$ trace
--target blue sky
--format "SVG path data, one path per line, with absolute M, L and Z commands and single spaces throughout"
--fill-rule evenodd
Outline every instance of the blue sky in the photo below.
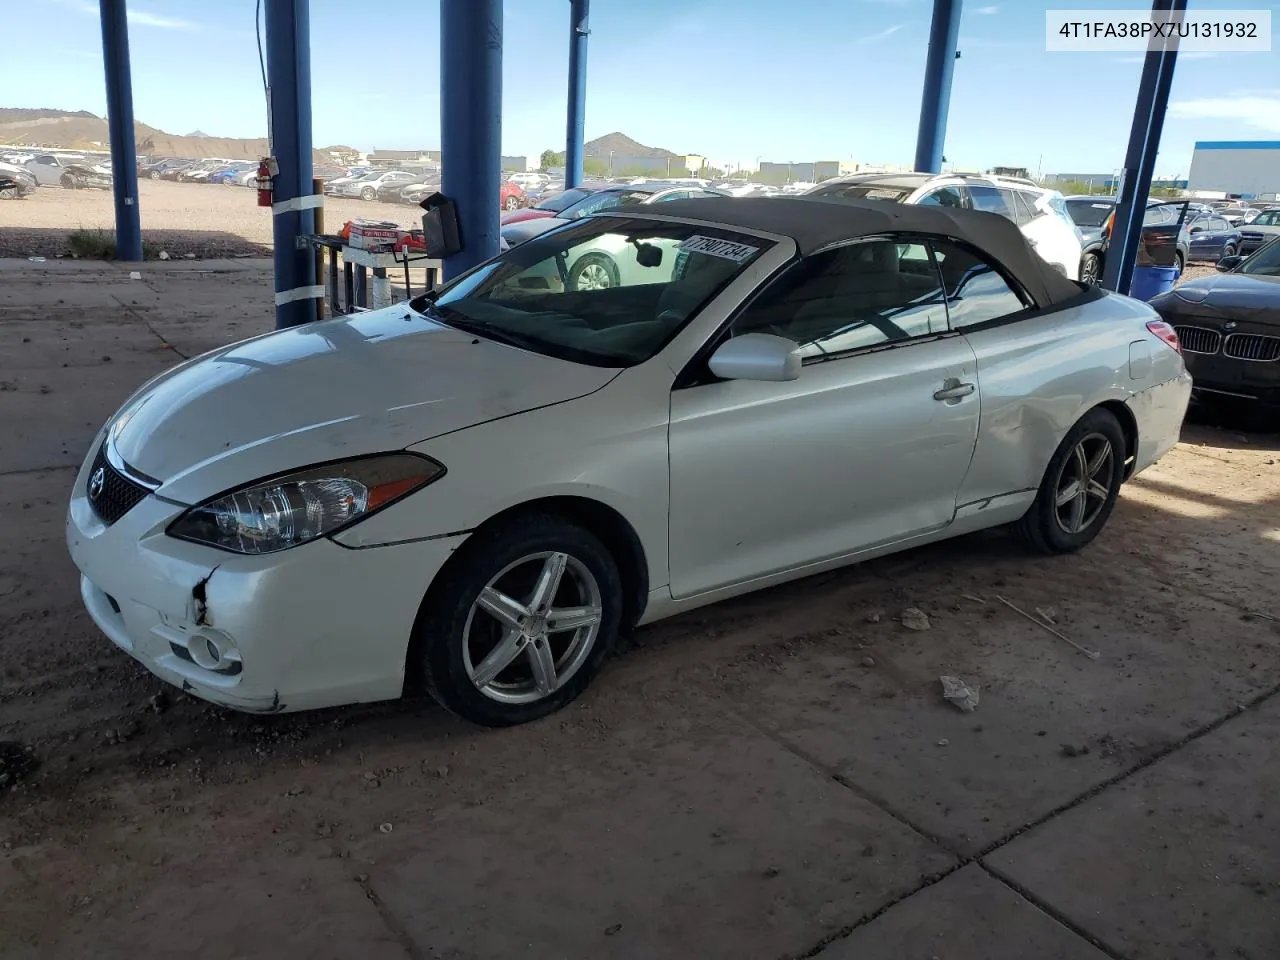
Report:
M 644 143 L 746 165 L 765 160 L 853 159 L 865 163 L 911 163 L 932 3 L 924 0 L 593 0 L 589 59 L 587 137 L 620 130 Z M 1121 165 L 1141 66 L 1139 55 L 1045 53 L 1045 8 L 1133 9 L 1143 3 L 1100 0 L 965 0 L 946 147 L 948 161 L 964 169 L 1014 164 L 1045 172 L 1106 172 Z M 314 134 L 317 146 L 340 142 L 366 149 L 439 146 L 438 0 L 311 0 Z M 254 0 L 129 0 L 135 118 L 172 133 L 262 136 L 267 122 L 254 39 Z M 5 2 L 6 32 L 0 43 L 0 106 L 56 107 L 105 113 L 97 4 L 91 0 Z M 1184 55 L 1179 61 L 1156 175 L 1186 175 L 1196 139 L 1280 139 L 1280 43 L 1274 53 Z M 567 0 L 506 0 L 503 147 L 510 154 L 536 154 L 546 147 L 563 148 L 568 19 Z M 1269 8 L 1280 27 L 1277 0 L 1192 0 L 1197 9 Z

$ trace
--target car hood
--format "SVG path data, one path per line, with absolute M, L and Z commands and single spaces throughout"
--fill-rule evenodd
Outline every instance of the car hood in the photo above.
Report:
M 1280 235 L 1280 225 L 1261 225 L 1254 223 L 1251 223 L 1240 226 L 1242 234 L 1249 234 Z
M 1252 311 L 1261 311 L 1274 316 L 1280 305 L 1280 279 L 1229 273 L 1224 273 L 1186 282 L 1177 287 L 1173 295 L 1182 300 L 1200 306 L 1212 308 L 1217 311 L 1229 311 L 1235 316 Z
M 505 213 L 501 218 L 501 223 L 503 227 L 532 220 L 555 217 L 553 211 L 543 210 L 531 207 Z
M 512 247 L 551 230 L 564 225 L 572 221 L 553 216 L 536 219 L 522 221 L 518 223 L 504 225 L 501 229 L 502 236 Z
M 116 452 L 130 467 L 162 482 L 159 494 L 182 503 L 195 503 L 240 484 L 314 463 L 391 450 L 491 420 L 586 395 L 606 385 L 619 371 L 561 360 L 507 346 L 440 324 L 401 305 L 263 335 L 190 360 L 150 382 L 127 402 L 108 429 Z

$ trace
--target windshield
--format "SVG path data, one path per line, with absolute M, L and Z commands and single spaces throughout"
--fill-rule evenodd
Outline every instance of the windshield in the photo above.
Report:
M 535 205 L 535 209 L 556 212 L 564 211 L 569 207 L 594 193 L 594 191 L 580 188 L 572 188 L 546 198 Z
M 896 186 L 871 183 L 861 184 L 840 184 L 820 188 L 811 192 L 812 196 L 852 199 L 881 200 L 895 202 L 901 202 L 917 188 L 910 186 Z
M 600 212 L 643 203 L 654 195 L 650 191 L 628 190 L 601 190 L 564 209 L 560 214 L 561 218 L 573 220 Z
M 1069 216 L 1076 225 L 1083 228 L 1101 227 L 1114 208 L 1112 203 L 1100 200 L 1080 199 L 1066 200 L 1066 206 Z
M 1280 239 L 1270 241 L 1237 267 L 1236 272 L 1242 274 L 1280 278 Z
M 1280 210 L 1268 210 L 1257 215 L 1252 222 L 1252 226 L 1280 226 Z
M 422 296 L 410 304 L 444 323 L 504 343 L 567 360 L 601 366 L 628 367 L 648 360 L 727 284 L 772 245 L 771 241 L 714 227 L 606 215 L 538 236 L 461 276 L 433 300 Z

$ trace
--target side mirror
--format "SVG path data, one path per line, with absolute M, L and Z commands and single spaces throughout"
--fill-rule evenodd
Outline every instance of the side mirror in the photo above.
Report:
M 1203 232 L 1204 228 L 1199 226 L 1192 226 L 1190 229 L 1190 233 L 1194 234 Z
M 1221 272 L 1229 272 L 1239 265 L 1247 257 L 1240 255 L 1221 256 L 1215 268 Z
M 774 382 L 791 381 L 799 379 L 802 363 L 797 344 L 785 338 L 769 334 L 751 333 L 732 338 L 721 345 L 710 358 L 709 367 L 713 374 L 724 379 Z

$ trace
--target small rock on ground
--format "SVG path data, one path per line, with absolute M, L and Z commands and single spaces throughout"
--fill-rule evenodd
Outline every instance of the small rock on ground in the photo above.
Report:
M 899 619 L 902 626 L 910 630 L 917 631 L 929 630 L 931 626 L 928 616 L 916 607 L 908 607 L 901 612 Z

